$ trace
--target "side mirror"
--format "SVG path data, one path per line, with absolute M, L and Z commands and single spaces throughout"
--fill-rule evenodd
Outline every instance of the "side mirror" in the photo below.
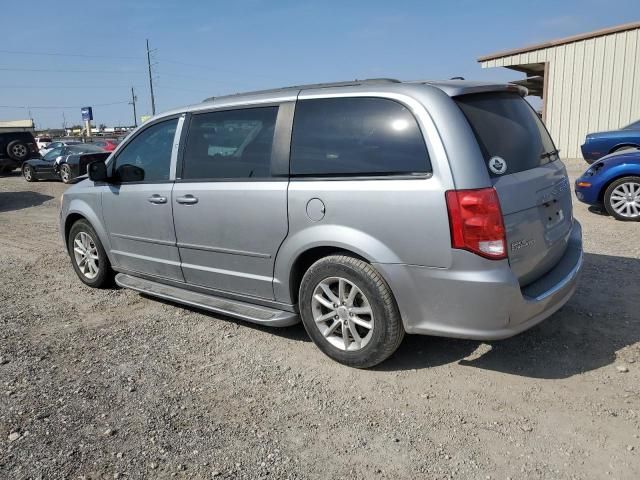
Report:
M 124 183 L 127 182 L 140 182 L 144 180 L 145 173 L 143 169 L 137 166 L 129 164 L 125 164 L 120 166 L 116 169 L 116 176 L 119 181 Z
M 106 182 L 108 177 L 107 176 L 107 171 L 105 163 L 102 161 L 96 161 L 90 163 L 87 168 L 89 178 L 94 182 Z

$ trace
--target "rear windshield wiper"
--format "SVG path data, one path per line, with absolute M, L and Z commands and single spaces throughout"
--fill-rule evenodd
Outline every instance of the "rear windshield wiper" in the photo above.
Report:
M 556 149 L 551 151 L 543 153 L 540 156 L 541 159 L 548 158 L 553 157 L 551 156 L 558 155 L 560 151 L 561 150 Z

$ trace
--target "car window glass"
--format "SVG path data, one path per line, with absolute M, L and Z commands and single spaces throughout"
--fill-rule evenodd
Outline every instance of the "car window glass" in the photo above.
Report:
M 131 165 L 144 169 L 144 182 L 156 182 L 169 180 L 171 155 L 177 123 L 177 119 L 172 119 L 150 126 L 140 133 L 127 144 L 115 160 L 115 172 L 124 165 Z
M 296 175 L 378 175 L 424 173 L 432 171 L 424 139 L 414 116 L 406 107 L 395 101 L 379 98 L 358 97 L 350 98 L 313 99 L 299 101 L 295 111 L 291 151 L 291 174 Z
M 63 150 L 62 148 L 54 148 L 54 149 L 48 152 L 43 158 L 45 160 L 55 160 L 55 158 L 61 155 Z
M 260 178 L 271 176 L 271 154 L 278 107 L 261 107 L 199 114 L 192 116 L 184 157 L 183 179 Z

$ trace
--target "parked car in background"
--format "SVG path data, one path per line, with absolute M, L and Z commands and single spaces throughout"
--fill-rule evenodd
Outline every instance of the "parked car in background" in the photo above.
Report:
M 43 156 L 47 154 L 52 150 L 66 146 L 83 144 L 79 141 L 69 140 L 58 140 L 52 142 L 47 146 L 40 150 L 40 154 Z
M 0 174 L 7 173 L 22 166 L 23 162 L 31 158 L 38 158 L 40 155 L 38 151 L 37 145 L 32 132 L 0 132 Z
M 89 178 L 67 189 L 61 201 L 60 230 L 78 278 L 91 287 L 105 287 L 113 278 L 122 287 L 268 326 L 286 326 L 301 321 L 312 340 L 325 354 L 346 365 L 363 368 L 378 364 L 397 350 L 405 333 L 494 340 L 515 335 L 542 321 L 564 305 L 573 294 L 582 263 L 581 226 L 572 213 L 572 197 L 567 172 L 543 123 L 523 97 L 527 90 L 516 86 L 461 81 L 415 82 L 381 79 L 296 87 L 210 99 L 199 105 L 176 109 L 150 119 L 125 140 L 106 162 L 89 164 Z
M 106 151 L 112 152 L 111 151 L 115 150 L 115 149 L 119 143 L 119 141 L 112 139 L 100 139 L 98 140 L 93 140 L 92 144 L 101 148 Z
M 52 141 L 51 137 L 45 136 L 36 136 L 35 139 L 38 149 L 41 150 L 49 145 Z
M 619 130 L 591 133 L 586 136 L 585 142 L 581 147 L 583 158 L 590 164 L 599 159 L 611 153 L 627 150 L 640 149 L 640 119 Z
M 629 150 L 608 155 L 591 165 L 582 176 L 575 181 L 575 190 L 577 198 L 582 202 L 592 205 L 603 206 L 610 215 L 619 220 L 634 221 L 640 221 L 640 150 Z
M 107 158 L 110 153 L 90 144 L 80 144 L 63 146 L 53 149 L 40 159 L 34 159 L 26 161 L 22 168 L 23 175 L 26 181 L 31 182 L 39 180 L 61 180 L 65 183 L 69 183 L 79 176 L 86 174 L 86 166 L 90 161 L 103 160 Z M 98 154 L 97 158 L 90 154 Z

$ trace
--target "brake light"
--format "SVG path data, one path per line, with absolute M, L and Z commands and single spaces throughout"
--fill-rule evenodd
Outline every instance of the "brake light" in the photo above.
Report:
M 498 196 L 494 188 L 485 188 L 481 189 L 461 190 L 452 190 L 445 192 L 450 224 L 452 247 L 467 250 L 490 259 L 502 259 L 507 258 L 505 229 Z

